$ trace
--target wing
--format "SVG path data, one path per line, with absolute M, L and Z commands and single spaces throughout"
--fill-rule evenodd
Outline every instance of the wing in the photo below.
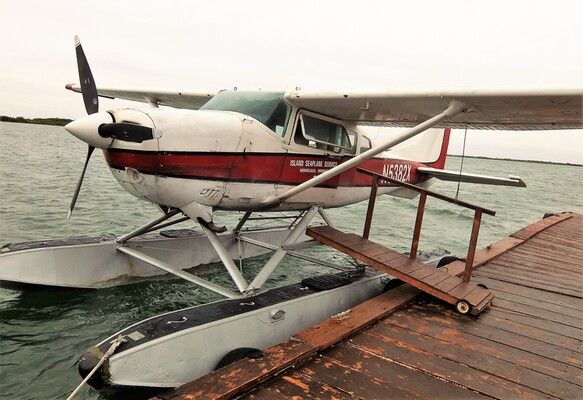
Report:
M 419 167 L 417 172 L 429 175 L 430 177 L 434 177 L 438 179 L 448 181 L 483 184 L 522 187 L 526 187 L 526 183 L 519 177 L 510 175 L 508 178 L 503 178 L 467 173 L 461 173 L 457 171 L 453 171 L 438 169 L 427 167 Z
M 141 102 L 158 105 L 162 105 L 186 109 L 198 109 L 214 96 L 214 93 L 206 92 L 151 91 L 147 90 L 124 89 L 104 88 L 97 88 L 98 95 L 101 97 L 112 98 L 116 98 Z M 80 85 L 75 84 L 68 84 L 65 88 L 76 92 L 81 93 Z
M 571 90 L 517 91 L 475 91 L 441 92 L 332 93 L 294 91 L 286 93 L 286 99 L 292 104 L 305 109 L 340 119 L 366 125 L 413 126 L 445 110 L 453 99 L 470 106 L 468 110 L 440 123 L 437 127 L 484 129 L 509 130 L 539 130 L 574 129 L 583 127 L 582 110 L 583 89 Z

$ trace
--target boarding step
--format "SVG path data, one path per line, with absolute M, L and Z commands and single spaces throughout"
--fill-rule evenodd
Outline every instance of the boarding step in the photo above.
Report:
M 441 300 L 453 305 L 465 302 L 470 305 L 470 313 L 477 315 L 489 305 L 494 296 L 493 292 L 472 282 L 464 282 L 460 277 L 448 274 L 446 270 L 434 268 L 414 259 L 352 233 L 345 233 L 329 226 L 319 226 L 306 229 L 306 234 L 319 242 L 351 256 L 375 268 L 407 283 Z M 459 304 L 458 311 L 463 312 L 463 304 Z

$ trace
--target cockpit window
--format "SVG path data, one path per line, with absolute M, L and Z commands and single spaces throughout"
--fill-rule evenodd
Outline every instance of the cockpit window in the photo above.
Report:
M 199 109 L 204 110 L 213 110 L 234 111 L 254 118 L 262 123 L 278 135 L 283 136 L 290 115 L 291 107 L 284 101 L 284 93 L 280 92 L 269 92 L 223 91 L 218 93 L 210 100 Z

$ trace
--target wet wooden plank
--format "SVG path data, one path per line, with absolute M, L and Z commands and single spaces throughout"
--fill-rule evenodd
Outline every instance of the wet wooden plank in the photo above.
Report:
M 571 268 L 566 264 L 557 265 L 556 261 L 552 263 L 548 262 L 545 262 L 539 258 L 534 258 L 535 256 L 528 258 L 513 253 L 506 256 L 506 255 L 492 261 L 494 263 L 511 267 L 512 268 L 522 269 L 535 272 L 541 273 L 551 278 L 563 279 L 568 278 L 573 278 L 573 276 L 580 272 L 579 267 L 575 263 Z
M 568 297 L 562 294 L 544 291 L 519 284 L 502 281 L 495 278 L 486 277 L 483 273 L 482 268 L 475 273 L 475 281 L 486 284 L 490 288 L 495 290 L 497 294 L 501 294 L 502 292 L 514 294 L 522 298 L 527 302 L 534 301 L 539 301 L 560 306 L 561 307 L 568 307 L 574 310 L 583 310 L 583 299 Z
M 504 321 L 499 321 L 497 325 L 487 325 L 482 322 L 482 318 L 480 318 L 479 323 L 468 323 L 468 319 L 454 312 L 435 305 L 427 304 L 416 304 L 411 306 L 410 310 L 414 310 L 416 315 L 423 319 L 441 326 L 454 329 L 509 346 L 537 354 L 562 363 L 567 364 L 580 369 L 583 368 L 583 359 L 580 352 L 575 351 L 574 347 L 568 347 L 562 346 L 556 342 L 548 341 L 544 344 L 538 339 L 536 329 L 523 325 L 520 331 L 504 329 L 505 325 Z M 570 344 L 581 348 L 582 341 L 571 340 Z M 578 371 L 574 368 L 571 372 L 581 374 L 583 371 Z
M 352 399 L 353 397 L 346 393 L 332 386 L 322 382 L 315 377 L 296 371 L 281 375 L 278 379 L 273 380 L 268 386 L 270 390 L 285 399 Z
M 393 316 L 368 331 L 373 334 L 406 343 L 411 346 L 450 360 L 499 377 L 555 397 L 564 398 L 575 398 L 581 390 L 580 386 L 564 380 L 567 374 L 561 370 L 550 368 L 542 357 L 538 356 L 473 336 L 464 335 L 455 330 L 432 327 L 426 323 L 421 326 L 416 326 L 396 321 Z
M 255 385 L 292 365 L 306 360 L 316 352 L 316 347 L 297 340 L 290 340 L 265 350 L 265 356 L 258 359 L 244 359 L 212 372 L 194 381 L 186 384 L 177 389 L 170 397 L 166 396 L 163 398 L 172 400 L 185 399 L 226 399 L 250 389 Z
M 356 396 L 367 399 L 376 398 L 385 398 L 389 393 L 399 391 L 401 395 L 397 398 L 451 399 L 456 398 L 473 399 L 485 397 L 479 394 L 434 378 L 420 371 L 407 368 L 392 361 L 347 345 L 342 345 L 331 350 L 310 366 L 321 380 L 328 382 L 329 375 L 323 378 L 324 374 L 337 373 L 333 374 L 345 379 L 351 376 L 353 384 L 350 389 Z M 337 379 L 333 377 L 335 386 L 339 385 Z
M 283 396 L 272 390 L 268 387 L 259 386 L 259 387 L 253 389 L 253 391 L 245 395 L 244 398 L 250 400 L 289 400 L 289 397 Z
M 518 274 L 513 272 L 498 268 L 495 271 L 494 268 L 492 268 L 482 270 L 479 275 L 506 282 L 513 283 L 554 293 L 563 294 L 579 298 L 583 297 L 580 291 L 558 285 L 553 285 L 547 282 L 542 279 L 538 279 L 531 277 L 527 280 L 526 280 Z M 488 266 L 492 266 L 491 262 Z
M 540 308 L 533 305 L 527 305 L 500 298 L 498 298 L 495 303 L 496 307 L 502 308 L 536 317 L 547 321 L 551 321 L 575 328 L 581 328 L 582 324 L 582 318 L 575 318 L 562 314 Z
M 353 339 L 349 345 L 373 354 L 396 361 L 400 363 L 422 371 L 426 373 L 489 396 L 502 399 L 510 398 L 533 399 L 549 398 L 546 394 L 500 377 L 436 355 L 413 346 L 408 343 L 399 341 L 387 336 L 381 336 L 367 332 Z
M 507 262 L 500 262 L 498 259 L 489 263 L 484 271 L 485 273 L 492 272 L 504 274 L 513 274 L 518 276 L 523 279 L 525 283 L 531 282 L 544 283 L 548 284 L 550 287 L 561 288 L 582 293 L 579 297 L 583 297 L 583 287 L 579 286 L 575 278 L 574 280 L 572 274 L 571 277 L 563 276 L 550 272 L 546 272 L 539 269 L 533 269 L 529 267 L 525 267 L 517 264 L 511 265 Z
M 410 343 L 416 342 L 435 354 L 453 359 L 466 364 L 475 360 L 481 360 L 492 367 L 488 372 L 516 382 L 522 383 L 512 368 L 520 368 L 520 377 L 529 373 L 533 380 L 529 387 L 536 389 L 555 396 L 564 397 L 575 392 L 578 384 L 572 383 L 573 378 L 579 381 L 583 376 L 583 371 L 575 367 L 543 357 L 537 354 L 486 339 L 451 328 L 431 323 L 426 320 L 420 319 L 411 314 L 407 315 L 399 313 L 393 315 L 374 327 L 369 331 L 387 336 L 392 335 L 400 340 L 406 340 L 407 335 L 411 335 Z M 483 368 L 478 364 L 470 364 L 476 368 Z M 505 367 L 504 371 L 497 372 L 497 368 Z M 540 343 L 541 347 L 545 345 Z
M 485 299 L 491 296 L 492 292 L 490 290 L 479 287 L 477 287 L 462 298 L 465 300 L 470 304 L 474 306 L 476 306 L 482 302 Z
M 527 298 L 513 293 L 504 292 L 499 290 L 495 290 L 497 299 L 498 298 L 529 306 L 534 306 L 538 308 L 577 319 L 582 323 L 583 317 L 583 311 L 580 309 L 575 309 L 551 303 L 545 302 L 544 300 Z M 572 298 L 565 296 L 564 303 L 568 303 Z
M 530 326 L 571 338 L 579 340 L 583 340 L 583 330 L 558 323 L 531 316 L 526 314 L 496 307 L 492 307 L 488 312 L 488 314 L 501 318 L 521 323 Z

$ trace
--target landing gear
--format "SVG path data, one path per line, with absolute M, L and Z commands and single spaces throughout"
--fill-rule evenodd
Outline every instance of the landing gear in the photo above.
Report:
M 139 248 L 129 247 L 128 240 L 141 234 L 148 232 L 183 221 L 189 217 L 182 217 L 175 221 L 161 223 L 178 214 L 180 210 L 174 209 L 167 211 L 165 215 L 146 225 L 118 238 L 116 250 L 133 258 L 177 276 L 190 282 L 215 292 L 228 298 L 241 298 L 251 296 L 262 287 L 285 256 L 288 255 L 331 268 L 342 270 L 346 270 L 346 268 L 294 251 L 317 243 L 309 242 L 298 243 L 312 219 L 319 213 L 325 221 L 329 223 L 327 216 L 318 206 L 313 206 L 300 214 L 293 224 L 289 226 L 289 233 L 286 239 L 280 244 L 268 243 L 251 238 L 242 228 L 245 222 L 250 218 L 251 212 L 247 212 L 233 231 L 234 237 L 240 244 L 245 243 L 275 251 L 270 258 L 249 284 L 245 279 L 235 263 L 231 254 L 226 248 L 227 244 L 216 234 L 224 229 L 199 217 L 195 219 L 236 286 L 237 292 L 228 287 L 221 286 L 201 278 L 176 266 L 171 265 L 142 252 Z
M 471 307 L 468 302 L 464 300 L 459 300 L 456 305 L 456 309 L 459 313 L 463 315 L 467 315 L 471 310 Z

